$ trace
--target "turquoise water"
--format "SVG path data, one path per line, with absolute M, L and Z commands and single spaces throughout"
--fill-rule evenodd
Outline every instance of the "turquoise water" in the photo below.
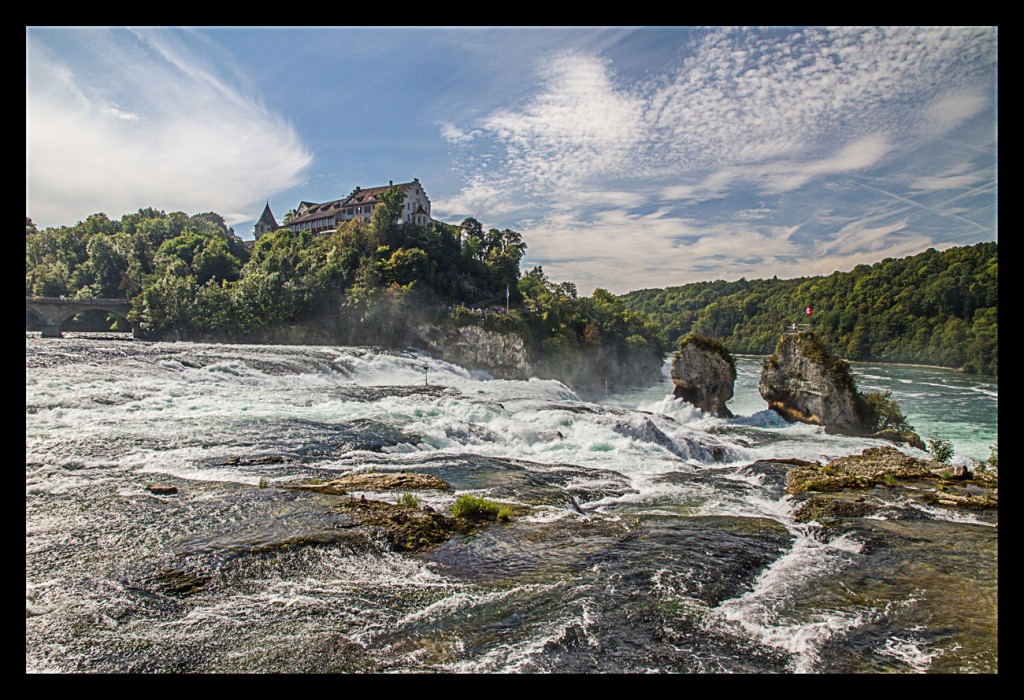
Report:
M 957 461 L 987 459 L 998 436 L 998 385 L 996 380 L 935 368 L 855 363 L 850 366 L 862 391 L 889 390 L 923 440 L 939 437 L 952 441 Z
M 922 439 L 941 438 L 951 441 L 955 450 L 954 463 L 989 459 L 992 445 L 998 440 L 998 382 L 993 379 L 939 368 L 862 363 L 852 363 L 851 370 L 861 391 L 889 391 Z M 738 356 L 737 361 L 737 378 L 734 388 L 734 398 L 727 404 L 737 418 L 752 416 L 768 409 L 758 390 L 761 357 Z M 622 406 L 645 405 L 662 399 L 674 389 L 666 363 L 662 384 L 625 391 L 609 397 L 609 403 Z
M 998 669 L 998 514 L 920 505 L 903 490 L 880 486 L 859 494 L 879 510 L 835 529 L 796 521 L 794 498 L 785 494 L 786 466 L 756 461 L 789 458 L 825 461 L 883 443 L 878 439 L 828 435 L 818 426 L 785 423 L 757 396 L 758 358 L 740 358 L 733 419 L 719 419 L 671 397 L 670 380 L 587 403 L 560 382 L 494 380 L 416 352 L 372 348 L 236 345 L 26 337 L 26 671 L 56 673 L 995 673 Z M 288 482 L 366 472 L 422 472 L 447 481 L 453 490 L 421 490 L 412 495 L 437 512 L 447 512 L 462 492 L 524 508 L 517 516 L 415 553 L 394 552 L 371 528 L 354 526 L 337 504 L 360 493 L 334 496 L 280 488 Z M 996 383 L 934 369 L 857 365 L 862 390 L 890 389 L 924 437 L 942 429 L 961 457 L 985 457 L 996 432 Z M 367 498 L 395 503 L 398 493 L 365 492 Z M 174 486 L 176 493 L 153 492 L 151 484 Z

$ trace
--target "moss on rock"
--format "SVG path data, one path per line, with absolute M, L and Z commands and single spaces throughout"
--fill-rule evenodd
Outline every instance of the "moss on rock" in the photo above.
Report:
M 353 518 L 360 525 L 378 528 L 389 545 L 397 551 L 417 551 L 443 543 L 465 526 L 456 519 L 427 508 L 414 510 L 402 505 L 362 498 L 343 500 L 335 506 L 335 511 L 345 513 Z
M 344 495 L 352 491 L 386 491 L 441 490 L 450 491 L 451 487 L 448 483 L 432 475 L 412 472 L 367 472 L 349 474 L 324 482 L 314 480 L 285 484 L 284 488 L 303 491 L 310 491 L 338 495 Z
M 860 455 L 840 457 L 826 464 L 805 464 L 796 466 L 788 472 L 786 492 L 792 494 L 806 494 L 810 492 L 839 492 L 849 489 L 863 489 L 875 486 L 897 487 L 902 482 L 914 482 L 915 489 L 908 493 L 931 504 L 976 509 L 997 508 L 998 501 L 994 483 L 982 470 L 971 471 L 961 466 L 952 467 L 931 459 L 920 459 L 903 453 L 890 446 L 866 448 Z M 808 505 L 798 506 L 798 518 L 801 522 L 822 517 L 856 517 L 856 511 L 863 507 L 830 502 L 828 497 L 809 496 Z M 929 484 L 934 484 L 935 491 L 921 491 Z
M 797 522 L 806 523 L 813 520 L 824 521 L 846 518 L 863 517 L 870 515 L 878 510 L 876 506 L 872 505 L 861 499 L 856 500 L 832 496 L 819 496 L 815 495 L 801 502 L 795 510 L 795 518 Z
M 704 351 L 713 353 L 718 355 L 728 363 L 732 372 L 732 379 L 735 380 L 736 376 L 736 369 L 735 358 L 729 350 L 725 343 L 717 339 L 699 334 L 691 334 L 681 340 L 679 348 L 674 357 L 675 362 L 679 360 L 684 349 L 691 344 Z

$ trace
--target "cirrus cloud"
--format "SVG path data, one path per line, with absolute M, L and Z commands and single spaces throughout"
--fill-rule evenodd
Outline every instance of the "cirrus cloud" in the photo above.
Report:
M 298 183 L 313 156 L 292 127 L 238 87 L 238 75 L 220 75 L 231 70 L 232 61 L 193 33 L 164 30 L 30 29 L 28 36 L 26 210 L 39 226 L 70 224 L 69 215 L 83 218 L 100 210 L 114 217 L 148 206 L 169 210 L 218 211 L 230 223 L 249 220 L 257 200 Z

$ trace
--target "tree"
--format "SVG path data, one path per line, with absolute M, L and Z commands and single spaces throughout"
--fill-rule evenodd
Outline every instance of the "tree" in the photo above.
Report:
M 377 237 L 381 244 L 399 247 L 401 242 L 396 235 L 398 228 L 401 224 L 405 194 L 399 188 L 392 185 L 378 195 L 378 203 L 374 206 L 370 221 L 371 229 Z
M 474 237 L 483 240 L 483 229 L 481 224 L 476 218 L 468 217 L 460 224 L 460 233 L 462 242 Z
M 85 266 L 90 270 L 93 280 L 89 296 L 108 298 L 119 296 L 122 279 L 128 267 L 128 261 L 119 249 L 113 237 L 103 234 L 99 234 L 92 237 L 87 244 L 88 260 Z
M 951 441 L 947 439 L 939 437 L 927 439 L 928 451 L 936 461 L 944 463 L 949 463 L 952 459 L 954 455 L 954 449 Z
M 888 429 L 903 434 L 914 432 L 914 429 L 892 396 L 890 391 L 872 392 L 860 396 L 862 418 L 867 428 L 874 432 Z

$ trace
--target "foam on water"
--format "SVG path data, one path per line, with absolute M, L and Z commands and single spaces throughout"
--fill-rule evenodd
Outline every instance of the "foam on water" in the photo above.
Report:
M 828 542 L 819 539 L 814 526 L 797 526 L 792 529 L 797 535 L 790 550 L 764 570 L 748 593 L 720 604 L 707 619 L 715 631 L 732 630 L 746 638 L 753 638 L 768 646 L 779 648 L 792 655 L 791 667 L 797 673 L 815 672 L 822 646 L 834 637 L 843 635 L 872 619 L 869 610 L 822 611 L 810 614 L 797 610 L 802 590 L 826 574 L 833 574 L 851 562 L 851 556 L 861 552 L 862 544 L 847 534 Z
M 909 667 L 918 674 L 926 672 L 931 668 L 933 663 L 944 652 L 936 649 L 931 649 L 924 639 L 915 635 L 897 635 L 886 639 L 881 646 L 876 648 L 876 654 L 892 658 Z
M 743 469 L 757 460 L 792 457 L 825 462 L 885 442 L 829 435 L 816 426 L 789 424 L 767 409 L 757 393 L 757 360 L 740 358 L 736 418 L 720 419 L 673 397 L 663 384 L 607 404 L 585 402 L 559 381 L 502 381 L 412 352 L 387 353 L 364 348 L 131 344 L 136 354 L 117 362 L 90 361 L 88 350 L 75 350 L 52 366 L 40 361 L 27 375 L 26 479 L 28 552 L 71 551 L 82 543 L 62 535 L 62 518 L 79 516 L 68 494 L 98 495 L 127 509 L 146 502 L 191 523 L 183 513 L 208 498 L 231 502 L 236 492 L 265 509 L 280 506 L 265 493 L 232 487 L 227 498 L 217 481 L 256 486 L 263 477 L 274 483 L 301 477 L 444 464 L 477 457 L 522 462 L 535 472 L 563 470 L 579 511 L 560 503 L 537 508 L 520 522 L 539 525 L 567 519 L 570 526 L 607 517 L 620 525 L 639 516 L 768 518 L 782 524 L 793 536 L 792 546 L 765 568 L 749 590 L 700 614 L 712 634 L 738 638 L 788 653 L 793 671 L 820 671 L 822 647 L 880 618 L 878 611 L 854 604 L 835 611 L 801 604 L 807 593 L 860 557 L 861 544 L 849 535 L 824 543 L 813 527 L 795 524 L 789 501 L 781 497 L 778 469 Z M 244 568 L 234 573 L 243 583 L 190 597 L 178 616 L 119 618 L 116 613 L 139 605 L 130 583 L 69 569 L 76 581 L 67 601 L 58 594 L 72 576 L 26 582 L 27 615 L 91 615 L 91 623 L 137 640 L 165 640 L 184 649 L 223 645 L 223 637 L 236 634 L 248 640 L 223 658 L 224 668 L 252 668 L 231 655 L 259 663 L 258 626 L 280 635 L 339 635 L 383 654 L 402 671 L 422 663 L 448 671 L 536 671 L 568 648 L 596 648 L 603 607 L 595 591 L 560 578 L 551 583 L 515 582 L 496 588 L 447 574 L 418 557 L 314 547 L 254 562 L 252 579 Z M 933 411 L 945 401 L 950 415 L 974 402 L 995 402 L 995 386 L 940 388 L 914 378 L 912 395 L 896 380 L 909 411 L 924 401 L 929 428 L 948 416 Z M 477 619 L 495 608 L 555 599 L 560 603 L 515 632 L 496 622 L 489 632 L 495 639 L 466 658 Z M 891 634 L 878 653 L 917 670 L 927 670 L 937 653 L 919 636 L 904 629 Z M 157 475 L 204 483 L 181 498 L 158 503 L 141 489 Z M 186 536 L 152 524 L 139 551 L 155 558 Z M 455 659 L 402 638 L 406 629 L 433 640 L 442 629 Z M 974 515 L 914 504 L 934 519 L 983 525 Z M 94 535 L 110 539 L 91 556 L 106 556 L 135 533 L 113 529 Z M 189 533 L 199 542 L 249 526 L 225 522 L 218 531 Z M 91 538 L 96 515 L 83 509 L 76 527 Z M 443 511 L 455 496 L 447 493 L 420 499 Z M 64 670 L 41 658 L 27 661 L 28 671 Z M 658 579 L 650 583 L 660 597 L 672 594 Z M 879 370 L 872 381 L 893 382 Z M 242 507 L 224 518 L 244 517 Z M 423 390 L 424 366 L 431 388 Z
M 600 647 L 600 643 L 591 632 L 594 622 L 594 613 L 589 602 L 584 599 L 562 609 L 554 619 L 535 624 L 525 639 L 497 645 L 480 658 L 453 663 L 446 668 L 451 672 L 497 673 L 518 673 L 544 670 L 543 665 L 537 665 L 543 660 L 550 648 L 562 646 L 571 640 L 573 644 L 578 644 L 581 637 L 585 644 L 596 649 Z

